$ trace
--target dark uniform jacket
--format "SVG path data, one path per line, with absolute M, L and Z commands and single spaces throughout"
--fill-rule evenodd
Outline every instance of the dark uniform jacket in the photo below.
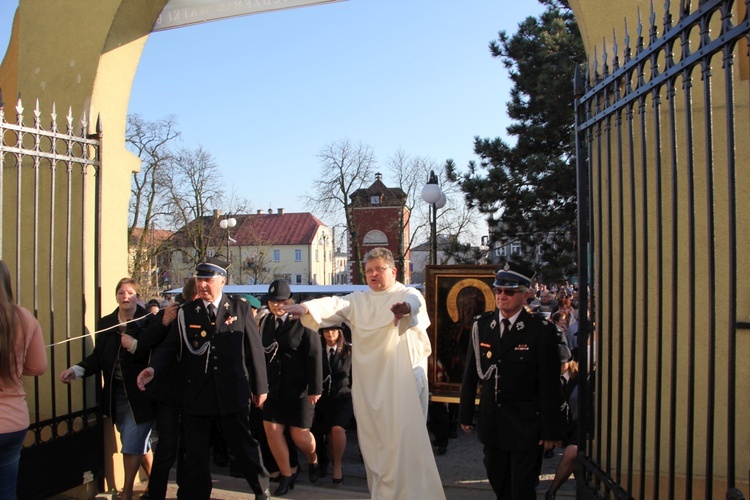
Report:
M 122 347 L 120 333 L 117 325 L 120 323 L 118 316 L 119 307 L 112 313 L 101 318 L 97 324 L 97 332 L 94 350 L 91 354 L 78 364 L 85 369 L 84 376 L 96 375 L 101 371 L 104 380 L 101 401 L 104 414 L 109 415 L 114 421 L 116 417 L 113 395 L 114 384 L 121 383 L 127 396 L 130 408 L 137 423 L 143 423 L 154 419 L 156 415 L 154 403 L 139 390 L 136 383 L 137 376 L 148 364 L 149 351 L 145 351 L 132 354 L 126 349 Z M 125 327 L 125 333 L 138 339 L 145 324 L 147 313 L 142 307 L 138 306 L 134 314 L 135 321 L 128 323 Z M 122 382 L 114 379 L 115 365 L 119 360 L 122 373 Z
M 178 356 L 174 355 L 169 363 L 164 362 L 160 371 L 155 374 L 154 380 L 146 386 L 146 394 L 156 400 L 179 406 L 182 405 L 185 376 L 183 364 L 176 362 Z M 138 340 L 137 354 L 157 349 L 172 330 L 172 323 L 164 326 L 162 322 L 165 310 L 161 310 L 151 318 Z
M 351 397 L 351 381 L 350 383 L 352 361 L 351 344 L 347 342 L 344 343 L 342 349 L 335 352 L 333 359 L 329 361 L 328 356 L 328 346 L 324 339 L 322 342 L 323 354 L 323 390 L 322 397 Z
M 264 394 L 268 392 L 268 387 L 262 348 L 256 324 L 247 302 L 228 298 L 224 293 L 219 304 L 215 323 L 211 323 L 202 298 L 183 305 L 177 318 L 172 324 L 172 330 L 158 350 L 152 363 L 156 374 L 164 370 L 176 358 L 184 370 L 183 411 L 191 415 L 206 416 L 230 415 L 248 407 L 251 394 Z M 180 325 L 184 325 L 184 338 L 180 331 Z
M 474 410 L 477 385 L 480 381 L 477 365 L 477 348 L 481 372 L 486 374 L 490 369 L 489 378 L 482 383 L 478 422 L 478 438 L 484 444 L 515 451 L 537 446 L 539 440 L 558 440 L 562 438 L 561 417 L 562 394 L 560 386 L 560 366 L 554 325 L 523 310 L 510 331 L 501 338 L 501 315 L 497 310 L 478 316 L 475 322 L 477 333 L 473 331 L 466 359 L 466 368 L 461 388 L 459 421 L 463 425 L 473 425 Z
M 282 325 L 281 330 L 277 333 L 275 323 L 276 319 L 273 314 L 265 315 L 261 323 L 262 342 L 266 351 L 267 369 L 269 388 L 269 397 L 280 399 L 294 399 L 306 397 L 310 395 L 320 395 L 322 391 L 322 353 L 320 337 L 318 333 L 303 326 L 299 320 L 286 320 Z

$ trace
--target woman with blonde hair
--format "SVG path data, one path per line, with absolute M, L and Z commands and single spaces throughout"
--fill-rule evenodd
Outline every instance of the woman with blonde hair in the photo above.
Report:
M 97 332 L 94 352 L 76 365 L 65 370 L 60 375 L 61 381 L 67 384 L 74 380 L 89 376 L 102 374 L 104 378 L 102 394 L 102 406 L 104 414 L 110 417 L 120 434 L 124 473 L 124 484 L 121 499 L 132 500 L 134 482 L 144 457 L 150 450 L 150 433 L 156 414 L 155 403 L 139 389 L 136 382 L 138 374 L 148 366 L 149 351 L 137 350 L 137 342 L 146 324 L 146 317 L 150 315 L 138 303 L 140 287 L 133 278 L 122 278 L 115 289 L 118 306 L 112 313 L 101 318 L 97 324 Z M 150 462 L 147 458 L 144 465 L 146 474 L 150 475 Z
M 15 499 L 18 468 L 22 446 L 29 424 L 29 413 L 21 376 L 40 376 L 47 370 L 47 359 L 39 323 L 29 311 L 14 302 L 9 270 L 6 264 L 0 259 L 0 499 Z

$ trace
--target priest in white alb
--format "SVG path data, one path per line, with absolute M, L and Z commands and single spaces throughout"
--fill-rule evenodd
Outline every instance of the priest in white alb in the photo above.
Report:
M 328 297 L 283 307 L 290 315 L 299 316 L 304 325 L 313 330 L 346 322 L 352 330 L 352 395 L 360 450 L 364 460 L 371 498 L 382 500 L 444 499 L 445 495 L 434 458 L 415 379 L 415 368 L 423 363 L 431 350 L 426 330 L 430 323 L 421 293 L 396 281 L 396 269 L 392 253 L 384 248 L 374 248 L 365 257 L 365 272 L 370 290 L 350 294 L 343 297 Z

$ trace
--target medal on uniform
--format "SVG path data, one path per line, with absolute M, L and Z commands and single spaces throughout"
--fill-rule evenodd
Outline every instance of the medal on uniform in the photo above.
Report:
M 200 312 L 201 308 L 199 304 L 197 307 L 196 305 L 195 311 L 196 313 Z
M 496 325 L 497 327 L 497 323 L 493 318 L 493 320 L 490 325 L 491 330 L 492 329 L 495 329 Z
M 206 337 L 207 333 L 205 330 L 203 330 L 200 332 L 200 336 L 204 338 Z
M 488 351 L 486 355 L 486 356 L 488 359 L 492 357 L 492 352 L 490 351 Z

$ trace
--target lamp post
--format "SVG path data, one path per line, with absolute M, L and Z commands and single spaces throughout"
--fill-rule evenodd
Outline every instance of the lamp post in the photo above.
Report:
M 325 232 L 323 232 L 319 241 L 322 244 L 323 248 L 323 283 L 321 284 L 325 285 L 326 283 L 326 244 L 328 237 L 328 236 Z
M 230 235 L 230 229 L 236 226 L 237 222 L 235 218 L 231 217 L 220 220 L 220 226 L 222 229 L 226 229 L 227 233 L 227 241 L 226 245 L 227 253 L 227 259 L 229 263 L 231 263 L 231 259 L 229 251 L 229 245 L 230 241 L 233 241 Z M 229 273 L 227 273 L 227 285 L 229 282 Z
M 431 169 L 429 178 L 421 193 L 422 199 L 426 202 L 431 205 L 430 224 L 431 231 L 430 240 L 430 265 L 437 264 L 437 239 L 436 228 L 437 210 L 445 205 L 446 201 L 446 197 L 438 185 L 438 180 L 434 172 Z

